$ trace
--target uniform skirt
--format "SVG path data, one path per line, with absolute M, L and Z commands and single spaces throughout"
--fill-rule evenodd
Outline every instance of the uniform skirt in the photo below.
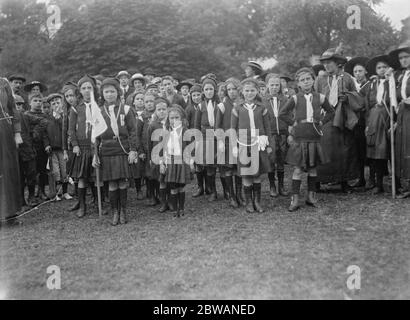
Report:
M 324 164 L 329 162 L 329 159 L 326 155 L 321 146 L 319 141 L 315 142 L 300 141 L 296 141 L 291 143 L 286 157 L 286 162 L 291 165 L 306 170 L 314 168 L 320 164 Z
M 72 179 L 76 180 L 83 179 L 87 179 L 89 180 L 95 178 L 95 172 L 93 166 L 92 168 L 93 152 L 91 146 L 87 147 L 81 146 L 80 149 L 80 153 L 79 157 L 73 154 L 72 162 L 73 161 L 72 165 L 72 169 L 69 175 Z
M 179 161 L 176 161 L 174 157 L 171 157 L 170 161 L 171 162 L 167 164 L 165 176 L 165 183 L 189 184 L 191 180 L 191 173 L 189 165 L 185 163 L 182 159 L 179 159 Z
M 238 158 L 237 160 L 238 174 L 243 177 L 247 177 L 251 178 L 253 177 L 257 177 L 261 175 L 272 171 L 272 166 L 269 157 L 268 151 L 272 152 L 269 147 L 264 151 L 258 151 L 258 146 L 257 144 L 253 146 L 247 146 L 239 145 Z
M 124 155 L 104 156 L 101 157 L 102 179 L 104 181 L 129 180 L 127 179 L 133 178 L 131 166 L 128 162 L 128 157 L 125 153 Z

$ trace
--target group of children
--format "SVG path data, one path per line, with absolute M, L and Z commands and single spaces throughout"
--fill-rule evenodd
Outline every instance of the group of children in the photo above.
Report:
M 197 83 L 191 79 L 177 83 L 172 77 L 154 78 L 122 71 L 114 78 L 83 76 L 77 84 L 70 82 L 64 85 L 61 94 L 51 94 L 43 101 L 44 86 L 38 82 L 30 83 L 27 101 L 31 110 L 23 112 L 24 99 L 16 95 L 15 100 L 21 116 L 23 143 L 19 149 L 22 186 L 28 186 L 28 205 L 36 206 L 35 187 L 37 182 L 39 199 L 47 199 L 44 188 L 47 183 L 47 168 L 53 172 L 56 181 L 61 184 L 62 192 L 49 197 L 72 199 L 66 189 L 70 177 L 75 182 L 77 201 L 73 207 L 80 219 L 87 214 L 86 191 L 90 185 L 95 195 L 98 187 L 103 196 L 108 195 L 113 217 L 112 225 L 127 223 L 127 191 L 131 182 L 135 186 L 138 201 L 145 198 L 141 188 L 145 184 L 150 206 L 159 206 L 159 212 L 171 211 L 177 218 L 185 214 L 185 189 L 195 173 L 198 189 L 192 195 L 196 198 L 207 194 L 211 203 L 217 200 L 216 176 L 219 171 L 224 197 L 232 208 L 244 207 L 248 213 L 265 211 L 261 202 L 262 176 L 267 173 L 272 198 L 290 195 L 285 186 L 285 163 L 293 167 L 290 212 L 300 209 L 300 192 L 303 172 L 307 173 L 307 205 L 316 206 L 316 194 L 321 183 L 336 182 L 349 189 L 348 180 L 359 178 L 356 187 L 366 187 L 364 166 L 369 164 L 370 172 L 367 187 L 377 193 L 383 193 L 383 178 L 388 172 L 388 161 L 391 157 L 389 131 L 395 129 L 396 181 L 404 199 L 410 192 L 401 189 L 400 181 L 410 179 L 409 141 L 410 79 L 410 46 L 403 46 L 387 55 L 368 59 L 361 57 L 348 60 L 335 50 L 329 49 L 320 57 L 325 70 L 319 75 L 315 68 L 303 67 L 295 73 L 295 89 L 288 87 L 289 78 L 273 73 L 264 75 L 261 66 L 253 61 L 244 65 L 246 78 L 242 81 L 233 77 L 219 83 L 215 74 L 207 74 Z M 93 128 L 96 124 L 96 109 L 106 129 L 93 140 Z M 390 128 L 390 117 L 394 117 L 395 127 Z M 96 185 L 96 174 L 102 179 L 100 185 Z M 221 139 L 219 132 L 225 132 Z

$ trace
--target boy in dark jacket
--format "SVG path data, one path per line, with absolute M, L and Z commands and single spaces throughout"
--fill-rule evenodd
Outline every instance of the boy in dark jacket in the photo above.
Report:
M 33 145 L 33 134 L 31 130 L 32 127 L 38 126 L 40 130 L 44 130 L 48 122 L 43 118 L 24 112 L 24 108 L 25 102 L 23 98 L 19 96 L 15 96 L 16 107 L 20 119 L 21 127 L 21 135 L 23 142 L 18 148 L 19 158 L 19 164 L 21 176 L 22 200 L 22 205 L 33 207 L 39 204 L 34 200 L 37 170 L 36 169 L 36 151 Z M 29 194 L 27 203 L 25 200 L 24 190 L 27 184 Z
M 42 201 L 50 199 L 45 195 L 45 186 L 48 180 L 46 167 L 48 159 L 47 153 L 45 149 L 45 146 L 49 145 L 46 127 L 38 124 L 30 124 L 30 133 L 33 139 L 33 145 L 36 152 L 36 170 L 39 175 L 39 179 L 37 195 Z M 46 115 L 42 111 L 43 97 L 41 93 L 34 93 L 29 95 L 29 99 L 30 111 L 26 112 L 26 114 L 46 119 Z
M 63 108 L 63 99 L 62 95 L 56 93 L 48 96 L 47 101 L 51 107 L 50 114 L 48 117 L 47 133 L 49 138 L 49 145 L 45 147 L 49 150 L 49 153 L 51 162 L 50 165 L 50 170 L 52 170 L 56 183 L 62 183 L 62 197 L 66 200 L 71 200 L 72 198 L 67 191 L 68 184 L 67 179 L 67 174 L 66 163 L 68 160 L 68 146 L 67 139 L 68 135 L 66 129 L 64 132 L 62 128 L 68 128 L 68 123 L 63 124 L 63 121 L 68 121 L 63 116 L 64 109 Z M 56 194 L 56 200 L 61 201 L 61 194 Z

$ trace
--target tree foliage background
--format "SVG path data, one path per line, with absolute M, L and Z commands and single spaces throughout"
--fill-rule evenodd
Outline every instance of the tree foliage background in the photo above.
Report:
M 0 45 L 3 49 L 0 64 L 0 74 L 21 73 L 31 80 L 39 80 L 47 82 L 53 90 L 57 90 L 63 82 L 77 79 L 85 73 L 97 74 L 103 70 L 107 74 L 113 74 L 123 69 L 143 72 L 148 66 L 160 75 L 173 74 L 181 78 L 198 78 L 205 73 L 214 72 L 221 79 L 231 76 L 242 76 L 241 62 L 251 59 L 274 58 L 279 62 L 274 69 L 281 72 L 293 72 L 301 65 L 309 64 L 309 58 L 343 42 L 345 54 L 349 56 L 362 55 L 370 56 L 383 53 L 403 40 L 409 34 L 404 30 L 395 30 L 389 20 L 374 11 L 374 6 L 381 0 L 289 0 L 285 1 L 277 0 L 54 0 L 49 3 L 58 5 L 61 11 L 62 26 L 56 34 L 52 35 L 47 28 L 48 15 L 45 3 L 35 0 L 0 0 Z M 349 14 L 345 11 L 349 5 L 358 5 L 361 10 L 361 30 L 349 30 L 346 25 Z

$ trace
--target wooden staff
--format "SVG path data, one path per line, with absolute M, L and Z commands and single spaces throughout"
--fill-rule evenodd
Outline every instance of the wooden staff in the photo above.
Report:
M 396 179 L 395 160 L 395 142 L 394 125 L 394 121 L 393 117 L 394 113 L 394 108 L 393 104 L 390 104 L 390 128 L 391 152 L 391 161 L 392 181 L 392 198 L 395 199 L 396 197 Z
M 101 198 L 100 179 L 100 164 L 99 162 L 97 167 L 96 165 L 96 175 L 97 199 L 99 216 L 100 220 L 102 217 L 102 203 Z M 95 143 L 95 156 L 99 161 L 98 154 L 98 150 L 97 143 Z

